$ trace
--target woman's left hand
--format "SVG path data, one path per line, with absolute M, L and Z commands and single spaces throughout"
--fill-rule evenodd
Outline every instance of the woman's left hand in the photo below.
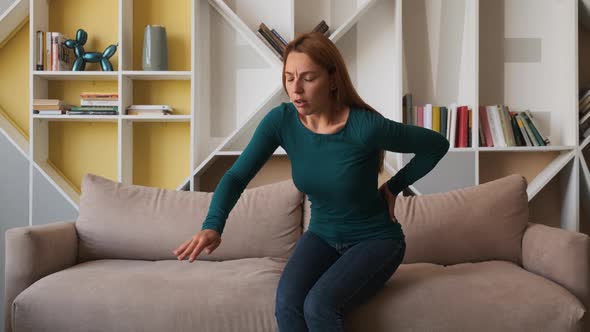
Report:
M 387 185 L 387 182 L 385 182 L 379 187 L 379 191 L 381 194 L 386 200 L 387 201 L 390 218 L 395 222 L 397 222 L 397 219 L 394 214 L 397 195 L 394 195 L 389 189 Z

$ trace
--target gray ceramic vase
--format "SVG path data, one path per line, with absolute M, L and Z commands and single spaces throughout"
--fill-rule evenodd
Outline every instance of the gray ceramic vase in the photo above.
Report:
M 166 28 L 161 25 L 146 25 L 144 32 L 143 54 L 142 59 L 142 69 L 146 71 L 163 71 L 168 70 L 168 56 L 167 43 Z

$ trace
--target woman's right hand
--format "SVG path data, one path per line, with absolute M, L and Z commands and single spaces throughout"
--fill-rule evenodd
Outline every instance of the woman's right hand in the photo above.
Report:
M 180 245 L 180 246 L 172 252 L 177 256 L 177 258 L 182 261 L 185 257 L 189 256 L 189 262 L 192 263 L 204 248 L 207 254 L 209 254 L 215 250 L 219 246 L 221 242 L 221 235 L 217 231 L 210 229 L 205 229 L 197 233 L 188 240 Z

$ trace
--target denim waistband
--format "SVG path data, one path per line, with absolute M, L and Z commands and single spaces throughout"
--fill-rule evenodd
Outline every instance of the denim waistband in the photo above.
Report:
M 325 239 L 324 239 L 329 245 L 338 251 L 341 255 L 347 250 L 351 247 L 360 242 L 361 241 L 349 242 L 336 242 Z M 405 242 L 405 239 L 392 239 L 401 242 Z

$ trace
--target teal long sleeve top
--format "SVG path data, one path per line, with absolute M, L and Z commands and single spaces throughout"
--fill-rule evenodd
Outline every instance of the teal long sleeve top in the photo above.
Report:
M 345 125 L 338 132 L 327 134 L 315 133 L 303 125 L 298 116 L 298 111 L 292 103 L 282 103 L 265 115 L 257 127 L 251 140 L 237 160 L 221 179 L 216 188 L 202 229 L 213 229 L 222 234 L 228 215 L 251 180 L 279 146 L 286 151 L 291 163 L 293 181 L 298 190 L 306 194 L 311 202 L 311 218 L 308 230 L 332 243 L 343 243 L 386 238 L 403 239 L 404 235 L 400 224 L 391 220 L 386 199 L 378 192 L 378 154 L 380 150 L 415 154 L 412 160 L 387 181 L 388 188 L 396 195 L 432 170 L 449 149 L 449 141 L 438 132 L 417 126 L 404 124 L 386 118 L 381 115 L 352 105 Z

